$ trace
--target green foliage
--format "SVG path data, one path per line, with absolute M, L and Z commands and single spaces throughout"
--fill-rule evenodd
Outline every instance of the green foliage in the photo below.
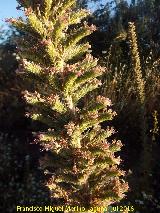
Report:
M 115 156 L 115 152 L 119 151 L 122 146 L 121 142 L 116 140 L 110 141 L 108 139 L 114 132 L 113 128 L 102 129 L 100 125 L 102 122 L 112 120 L 116 113 L 110 109 L 111 104 L 110 100 L 102 96 L 97 96 L 96 100 L 89 100 L 89 105 L 80 106 L 85 97 L 92 91 L 100 87 L 101 81 L 97 78 L 104 73 L 105 69 L 97 64 L 98 60 L 91 56 L 88 52 L 89 44 L 80 44 L 82 39 L 89 35 L 95 30 L 95 25 L 88 26 L 85 21 L 82 25 L 82 20 L 88 15 L 88 11 L 82 10 L 76 11 L 75 4 L 75 0 L 61 0 L 57 2 L 46 0 L 42 7 L 35 7 L 36 3 L 32 5 L 29 0 L 25 3 L 21 2 L 21 5 L 25 7 L 26 20 L 22 20 L 23 25 L 22 29 L 25 33 L 18 43 L 20 48 L 19 54 L 23 62 L 20 67 L 19 73 L 23 73 L 30 81 L 34 85 L 34 89 L 24 92 L 24 97 L 28 104 L 28 114 L 31 118 L 45 124 L 45 131 L 37 132 L 35 142 L 41 144 L 43 149 L 47 151 L 45 156 L 40 160 L 40 167 L 51 174 L 47 185 L 50 190 L 52 201 L 54 205 L 75 205 L 84 206 L 88 208 L 92 206 L 107 206 L 122 199 L 127 191 L 128 186 L 122 178 L 126 174 L 117 167 L 120 163 L 120 158 Z M 10 22 L 16 27 L 21 27 L 18 20 L 11 19 Z M 80 28 L 74 25 L 80 22 Z M 27 48 L 28 43 L 32 48 Z M 80 54 L 84 57 L 79 59 Z

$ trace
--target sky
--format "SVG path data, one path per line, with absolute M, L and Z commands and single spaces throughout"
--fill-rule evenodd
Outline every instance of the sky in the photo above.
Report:
M 6 18 L 16 18 L 20 16 L 23 16 L 23 11 L 19 10 L 18 10 L 15 8 L 19 5 L 18 4 L 16 0 L 0 0 L 0 30 L 0 34 L 1 38 L 0 39 L 0 44 L 3 40 L 3 36 L 5 40 L 5 33 L 1 34 L 3 28 L 3 30 L 8 30 L 8 26 L 10 26 L 5 21 Z M 94 10 L 98 4 L 96 5 L 95 3 L 91 3 L 90 2 L 88 10 L 89 8 L 91 11 L 95 11 Z M 100 0 L 100 2 L 104 3 L 112 0 Z
M 6 28 L 5 18 L 15 18 L 20 16 L 24 13 L 21 11 L 16 9 L 16 8 L 18 4 L 16 0 L 0 0 L 0 26 L 4 25 L 4 28 Z M 90 8 L 93 12 L 93 10 L 96 6 L 96 5 L 92 3 L 91 5 L 90 3 Z M 100 1 L 104 3 L 106 2 L 110 2 L 112 0 L 102 0 Z
M 0 4 L 1 2 L 0 7 L 0 27 L 3 23 L 3 25 L 6 25 L 4 21 L 6 19 L 4 18 L 9 18 L 13 17 L 14 18 L 19 16 L 23 14 L 22 13 L 20 10 L 16 10 L 16 8 L 18 4 L 16 1 L 17 0 L 0 0 Z M 107 0 L 103 0 L 105 1 Z
M 6 25 L 4 21 L 6 19 L 4 18 L 9 18 L 13 17 L 14 18 L 19 16 L 23 13 L 21 11 L 17 10 L 16 9 L 16 8 L 18 4 L 16 1 L 17 0 L 0 0 L 0 4 L 1 2 L 0 7 L 0 26 L 2 25 Z

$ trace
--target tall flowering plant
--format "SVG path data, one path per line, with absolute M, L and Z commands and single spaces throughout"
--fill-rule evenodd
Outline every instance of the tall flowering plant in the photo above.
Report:
M 122 199 L 129 186 L 124 181 L 125 172 L 117 168 L 121 161 L 119 157 L 115 157 L 115 152 L 120 151 L 123 143 L 115 140 L 109 141 L 108 138 L 114 133 L 114 129 L 109 127 L 102 129 L 100 124 L 105 121 L 112 120 L 116 113 L 111 110 L 111 102 L 109 99 L 99 95 L 95 100 L 88 100 L 88 104 L 86 105 L 83 98 L 90 92 L 100 87 L 101 82 L 98 78 L 106 71 L 105 68 L 98 65 L 98 60 L 89 53 L 90 44 L 81 42 L 80 41 L 97 29 L 93 26 L 89 26 L 83 19 L 89 14 L 86 10 L 76 10 L 76 6 L 75 0 L 63 0 L 25 1 L 19 0 L 20 5 L 24 8 L 26 19 L 22 21 L 22 18 L 9 20 L 16 28 L 23 32 L 23 37 L 18 41 L 19 53 L 21 60 L 19 71 L 27 78 L 30 85 L 29 90 L 24 91 L 23 94 L 28 104 L 27 115 L 32 119 L 44 124 L 44 130 L 36 133 L 35 142 L 40 143 L 46 154 L 40 161 L 40 165 L 44 172 L 51 174 L 47 184 L 54 205 L 77 205 L 89 208 L 92 206 L 107 206 Z

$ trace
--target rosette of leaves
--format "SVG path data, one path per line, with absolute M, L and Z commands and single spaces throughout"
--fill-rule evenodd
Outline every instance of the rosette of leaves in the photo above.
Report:
M 94 100 L 88 100 L 88 104 L 80 104 L 84 97 L 90 92 L 98 88 L 101 84 L 99 77 L 105 72 L 105 68 L 98 65 L 98 60 L 92 57 L 88 52 L 90 47 L 88 43 L 80 42 L 83 38 L 92 33 L 95 29 L 94 25 L 89 26 L 83 20 L 89 13 L 85 10 L 76 10 L 76 4 L 75 0 L 46 0 L 40 5 L 28 0 L 20 2 L 24 8 L 26 19 L 10 19 L 11 24 L 25 33 L 23 38 L 18 41 L 19 53 L 21 62 L 19 72 L 28 79 L 30 87 L 23 94 L 28 104 L 27 115 L 34 120 L 41 122 L 45 125 L 44 131 L 37 132 L 35 141 L 41 144 L 46 154 L 40 161 L 40 165 L 50 177 L 47 183 L 54 205 L 80 205 L 88 208 L 93 205 L 106 206 L 122 199 L 129 186 L 122 177 L 126 174 L 118 168 L 120 162 L 120 158 L 115 157 L 115 152 L 119 151 L 122 145 L 120 141 L 113 140 L 111 143 L 106 139 L 114 133 L 113 128 L 102 129 L 100 124 L 105 121 L 112 120 L 115 114 L 110 108 L 111 103 L 109 99 L 99 96 Z

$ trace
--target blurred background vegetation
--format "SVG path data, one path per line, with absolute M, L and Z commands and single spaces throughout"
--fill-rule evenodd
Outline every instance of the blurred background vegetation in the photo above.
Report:
M 113 106 L 118 115 L 112 123 L 118 131 L 117 136 L 125 145 L 120 154 L 123 160 L 123 166 L 128 171 L 128 178 L 130 190 L 126 198 L 122 203 L 124 205 L 133 205 L 138 213 L 160 212 L 160 151 L 160 137 L 159 133 L 160 113 L 160 30 L 159 26 L 160 22 L 160 0 L 131 0 L 131 2 L 123 0 L 103 1 L 105 0 L 77 0 L 77 7 L 86 8 L 93 10 L 92 16 L 88 17 L 88 23 L 97 25 L 97 31 L 86 38 L 92 46 L 92 54 L 99 59 L 99 63 L 108 68 L 102 79 L 103 85 L 99 92 L 112 100 Z M 41 154 L 39 145 L 29 144 L 32 140 L 32 132 L 36 127 L 32 126 L 29 119 L 24 116 L 25 112 L 25 102 L 23 101 L 21 93 L 26 86 L 20 76 L 17 76 L 16 71 L 18 67 L 17 57 L 16 40 L 21 36 L 21 32 L 17 32 L 11 28 L 5 30 L 1 26 L 0 31 L 0 125 L 0 154 L 0 160 L 1 164 L 0 171 L 0 191 L 7 191 L 7 195 L 0 200 L 3 212 L 14 212 L 15 203 L 24 204 L 30 204 L 37 202 L 37 205 L 44 203 L 44 198 L 49 193 L 40 185 L 43 180 L 43 174 L 39 175 L 38 164 L 38 159 Z M 140 71 L 139 80 L 137 80 L 137 68 L 135 56 L 133 50 L 136 44 L 139 49 L 136 50 L 140 64 Z M 143 82 L 144 84 L 143 93 L 145 101 L 142 103 L 139 99 L 141 92 L 138 86 Z M 129 22 L 134 23 L 136 40 L 133 41 L 132 33 L 129 27 Z M 141 181 L 147 176 L 147 183 L 149 188 L 145 188 Z M 148 153 L 144 153 L 144 143 Z M 145 160 L 147 167 L 142 165 Z M 29 194 L 27 186 L 31 189 Z M 14 200 L 15 194 L 18 200 Z M 144 142 L 144 136 L 147 140 Z M 16 189 L 20 188 L 20 192 Z M 48 198 L 45 202 L 49 202 Z M 93 96 L 97 94 L 92 93 Z

